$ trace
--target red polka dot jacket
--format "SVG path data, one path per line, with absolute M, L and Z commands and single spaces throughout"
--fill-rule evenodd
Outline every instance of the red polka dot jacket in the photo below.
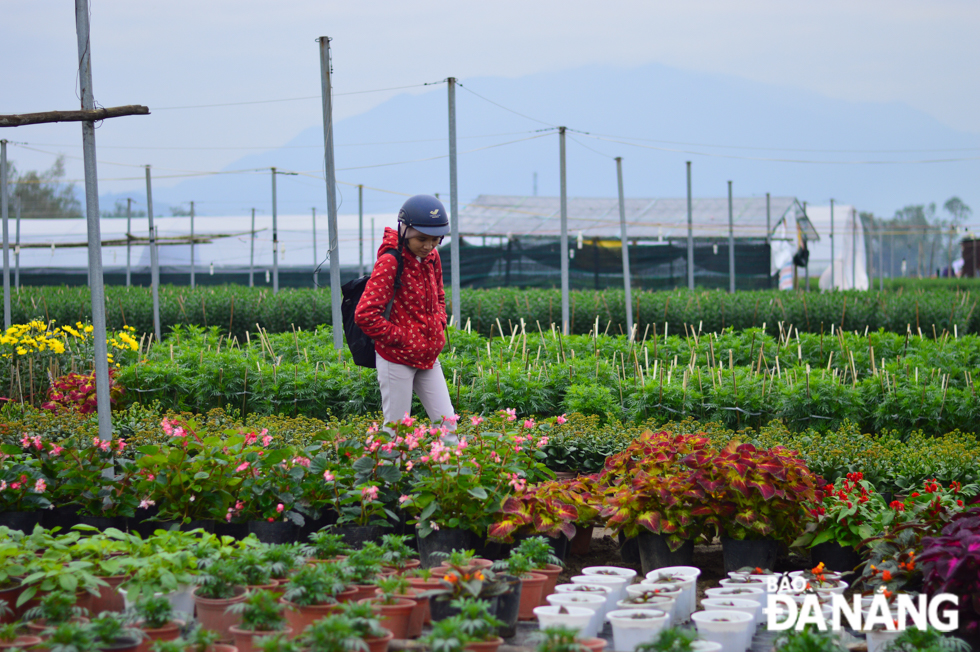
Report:
M 397 262 L 394 256 L 381 254 L 385 251 L 398 248 L 398 235 L 394 229 L 385 228 L 383 240 L 378 252 L 378 258 L 355 312 L 355 322 L 375 343 L 376 352 L 387 361 L 420 369 L 431 369 L 445 345 L 445 326 L 447 322 L 441 260 L 436 250 L 420 261 L 405 247 L 402 252 L 403 268 L 400 287 L 392 307 L 389 320 L 384 319 L 384 310 L 393 293 Z

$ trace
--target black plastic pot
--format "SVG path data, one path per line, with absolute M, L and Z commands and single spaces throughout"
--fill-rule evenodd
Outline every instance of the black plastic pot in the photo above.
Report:
M 636 538 L 642 571 L 644 575 L 655 569 L 673 566 L 693 566 L 694 540 L 685 541 L 681 548 L 672 552 L 669 547 L 666 538 L 661 535 L 648 532 L 642 532 Z
M 0 512 L 0 526 L 5 526 L 11 529 L 19 530 L 26 534 L 30 534 L 41 521 L 42 512 L 38 511 L 29 512 L 21 511 L 16 512 Z
M 154 505 L 146 508 L 141 508 L 137 509 L 134 516 L 128 519 L 128 525 L 129 531 L 137 533 L 144 539 L 152 535 L 155 530 L 160 529 L 167 529 L 163 526 L 161 521 L 152 520 L 159 514 L 159 508 Z
M 498 636 L 506 639 L 516 635 L 521 597 L 521 580 L 516 577 L 502 574 L 498 576 L 498 580 L 505 581 L 510 587 L 508 591 L 495 597 L 491 602 L 491 610 L 493 615 L 503 623 L 498 629 Z
M 514 547 L 524 540 L 536 537 L 541 536 L 546 540 L 551 547 L 554 555 L 559 559 L 563 561 L 568 557 L 570 543 L 568 538 L 563 533 L 556 537 L 552 537 L 545 535 L 535 534 L 533 535 L 515 537 L 515 542 Z M 511 551 L 508 549 L 504 551 L 504 556 Z M 483 554 L 484 558 L 491 559 Z M 510 548 L 504 544 L 505 547 Z
M 127 529 L 126 517 L 111 517 L 91 516 L 82 514 L 78 517 L 79 524 L 87 525 L 98 529 L 103 532 L 110 528 L 115 528 L 124 531 Z
M 430 599 L 430 617 L 433 622 L 437 622 L 460 614 L 460 609 L 455 607 L 451 606 L 451 600 L 444 596 L 441 596 L 446 599 L 438 599 L 434 598 Z
M 767 539 L 757 540 L 739 540 L 721 537 L 724 571 L 728 573 L 746 567 L 769 569 L 773 569 L 779 552 L 780 546 L 779 542 Z
M 641 562 L 637 538 L 627 538 L 623 532 L 620 532 L 618 537 L 620 557 L 623 563 L 630 564 L 640 564 Z
M 468 550 L 482 548 L 482 541 L 472 532 L 468 530 L 443 528 L 439 530 L 433 531 L 425 537 L 418 536 L 418 550 L 422 566 L 427 569 L 441 564 L 445 558 L 440 556 L 434 556 L 433 553 L 440 552 L 449 553 L 453 550 Z
M 60 533 L 64 533 L 80 522 L 78 512 L 79 506 L 75 504 L 68 504 L 55 507 L 48 510 L 43 510 L 41 518 L 41 525 L 47 529 L 51 529 L 55 527 L 61 527 Z
M 226 522 L 216 521 L 214 525 L 214 534 L 221 536 L 230 536 L 237 540 L 245 539 L 249 534 L 249 524 L 246 522 Z
M 811 548 L 811 561 L 814 567 L 822 562 L 827 570 L 839 572 L 847 572 L 854 571 L 863 561 L 862 555 L 851 546 L 844 546 L 832 541 L 819 544 Z
M 306 515 L 304 527 L 300 528 L 299 537 L 301 541 L 308 541 L 310 535 L 318 532 L 324 528 L 335 524 L 338 517 L 337 513 L 331 510 L 323 510 L 318 518 L 314 518 L 310 515 Z
M 360 550 L 365 542 L 374 542 L 380 544 L 382 536 L 392 533 L 392 528 L 381 526 L 370 526 L 335 525 L 330 528 L 331 533 L 342 535 L 346 544 L 356 550 Z
M 297 527 L 292 521 L 248 521 L 248 530 L 250 534 L 254 534 L 262 543 L 271 544 L 282 544 L 295 542 L 297 538 Z
M 134 637 L 126 636 L 118 636 L 111 643 L 105 644 L 97 644 L 95 648 L 103 652 L 125 652 L 129 650 L 135 650 L 138 646 L 141 640 Z

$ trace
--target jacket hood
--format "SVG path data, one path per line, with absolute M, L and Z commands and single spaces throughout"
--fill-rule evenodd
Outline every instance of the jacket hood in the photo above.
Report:
M 381 244 L 377 252 L 377 257 L 379 257 L 386 251 L 390 249 L 398 249 L 398 231 L 389 227 L 385 227 Z

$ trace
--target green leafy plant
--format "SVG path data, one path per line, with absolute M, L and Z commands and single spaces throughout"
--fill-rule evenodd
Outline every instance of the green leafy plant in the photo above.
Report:
M 328 560 L 340 556 L 345 556 L 351 553 L 352 549 L 346 544 L 343 536 L 339 534 L 335 534 L 326 530 L 322 530 L 309 535 L 310 544 L 303 548 L 303 553 L 315 559 Z
M 221 640 L 221 633 L 207 629 L 198 625 L 186 636 L 187 650 L 194 652 L 205 652 Z
M 166 597 L 162 596 L 147 596 L 142 598 L 135 603 L 133 610 L 136 616 L 145 628 L 150 629 L 159 629 L 164 627 L 173 620 L 173 611 L 171 603 Z
M 268 585 L 271 581 L 272 571 L 265 558 L 263 550 L 251 548 L 241 551 L 234 560 L 238 572 L 241 576 L 243 584 L 249 586 L 261 586 Z
M 302 548 L 297 544 L 272 544 L 263 548 L 261 554 L 262 565 L 269 571 L 272 578 L 278 580 L 285 579 L 291 571 L 298 567 L 303 557 Z
M 812 521 L 807 524 L 805 532 L 792 543 L 793 547 L 811 547 L 827 542 L 834 542 L 840 545 L 856 548 L 864 541 L 877 533 L 877 525 L 883 513 L 888 509 L 884 501 L 870 482 L 864 480 L 862 472 L 853 472 L 831 484 L 822 487 L 823 499 L 821 503 L 811 509 L 810 514 Z
M 581 647 L 576 638 L 576 630 L 563 626 L 552 626 L 543 629 L 538 633 L 535 639 L 537 652 L 581 652 Z
M 345 590 L 348 583 L 346 574 L 343 568 L 336 564 L 319 564 L 311 566 L 304 566 L 291 575 L 285 586 L 283 598 L 288 601 L 300 606 L 306 606 L 322 604 L 337 604 L 336 596 Z
M 237 561 L 229 559 L 222 559 L 212 563 L 194 579 L 199 585 L 195 595 L 210 599 L 225 599 L 232 598 L 241 591 L 246 579 L 241 567 Z
M 96 639 L 91 629 L 79 623 L 69 622 L 63 622 L 46 634 L 45 647 L 52 652 L 90 652 L 96 648 Z
M 544 537 L 539 536 L 535 537 L 530 537 L 521 541 L 512 551 L 527 558 L 531 563 L 533 569 L 540 569 L 544 568 L 549 564 L 560 566 L 564 566 L 564 563 L 554 554 L 554 550 Z
M 280 634 L 260 637 L 253 642 L 253 646 L 262 652 L 302 652 L 303 649 L 298 641 L 290 639 L 284 635 Z
M 937 630 L 929 628 L 922 630 L 912 627 L 908 627 L 894 640 L 885 647 L 885 652 L 968 652 L 972 649 L 970 645 L 961 639 L 947 636 Z
M 310 652 L 349 652 L 353 650 L 366 650 L 367 648 L 360 633 L 351 620 L 342 615 L 332 614 L 314 621 L 297 639 L 302 647 Z
M 144 634 L 140 630 L 134 629 L 127 626 L 124 615 L 116 612 L 103 612 L 84 625 L 92 634 L 98 647 L 111 646 L 118 643 L 120 639 L 129 639 L 134 643 L 142 640 Z
M 467 638 L 460 627 L 456 617 L 450 617 L 432 623 L 432 627 L 428 634 L 421 639 L 422 643 L 433 652 L 463 652 Z
M 841 643 L 839 634 L 832 632 L 820 632 L 808 627 L 801 631 L 791 631 L 780 637 L 777 641 L 778 649 L 790 652 L 844 652 L 847 648 Z
M 379 617 L 369 603 L 347 602 L 339 606 L 339 614 L 348 620 L 357 636 L 362 640 L 368 638 L 384 638 L 389 632 L 381 626 Z
M 418 554 L 406 542 L 412 538 L 406 535 L 396 535 L 390 534 L 382 536 L 381 547 L 382 551 L 381 560 L 384 565 L 390 567 L 400 570 L 404 570 L 411 559 L 418 559 Z
M 381 604 L 389 605 L 396 604 L 399 597 L 407 595 L 410 585 L 407 579 L 396 574 L 385 577 L 377 579 L 377 586 L 380 593 L 380 600 Z
M 690 630 L 677 627 L 668 627 L 660 631 L 656 639 L 649 643 L 645 643 L 638 645 L 635 652 L 690 652 L 692 649 L 692 643 L 697 639 L 695 633 Z
M 263 590 L 251 591 L 243 602 L 232 604 L 227 608 L 227 612 L 241 614 L 241 629 L 251 631 L 259 631 L 266 632 L 283 630 L 286 626 L 286 621 L 284 613 L 285 605 L 279 601 L 279 595 L 270 591 Z
M 457 628 L 469 641 L 489 641 L 497 637 L 497 629 L 504 624 L 490 613 L 490 603 L 485 600 L 466 598 L 461 598 L 451 602 L 451 606 L 459 611 L 459 614 L 453 617 Z

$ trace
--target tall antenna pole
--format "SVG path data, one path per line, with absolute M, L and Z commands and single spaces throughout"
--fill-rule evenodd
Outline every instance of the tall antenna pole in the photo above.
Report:
M 332 105 L 330 47 L 330 37 L 323 36 L 318 39 L 320 55 L 322 101 L 323 111 L 325 163 L 327 201 L 330 274 L 332 334 L 335 348 L 339 350 L 343 347 L 343 336 L 341 306 L 340 270 L 335 171 L 332 120 Z
M 318 260 L 316 238 L 316 208 L 312 206 L 312 233 L 313 255 L 313 265 L 314 271 L 313 275 L 314 289 L 319 288 L 318 279 Z
M 278 261 L 279 257 L 278 252 L 277 212 L 276 167 L 271 167 L 272 179 L 272 232 L 273 254 L 273 294 L 277 293 L 279 288 L 278 277 Z
M 127 222 L 126 233 L 127 237 L 126 254 L 126 285 L 127 287 L 131 286 L 131 213 L 132 199 L 127 197 L 127 205 L 126 214 Z
M 194 232 L 195 204 L 193 200 L 190 203 L 190 233 L 191 237 L 190 248 L 190 285 L 191 289 L 195 289 L 195 255 Z
M 689 291 L 694 289 L 694 251 L 693 228 L 692 182 L 691 160 L 686 162 L 687 184 L 687 283 Z
M 0 142 L 0 212 L 2 212 L 2 235 L 3 269 L 4 311 L 4 327 L 5 331 L 11 327 L 11 303 L 9 261 L 8 220 L 9 215 L 8 188 L 7 140 L 3 138 Z
M 363 212 L 363 184 L 358 185 L 358 204 L 359 250 L 359 276 L 364 275 L 364 235 Z
M 82 122 L 83 155 L 85 174 L 85 191 L 88 244 L 88 261 L 92 311 L 94 371 L 95 371 L 99 438 L 105 441 L 112 440 L 109 372 L 105 314 L 104 284 L 101 251 L 101 239 L 94 121 Z M 92 111 L 95 107 L 92 78 L 88 0 L 75 0 L 77 44 L 79 63 L 78 77 L 81 93 L 81 109 Z M 5 310 L 9 304 L 9 284 L 6 271 L 6 206 L 4 206 L 4 216 Z
M 148 223 L 149 233 L 149 243 L 151 266 L 151 286 L 153 310 L 154 334 L 157 342 L 161 341 L 161 330 L 159 304 L 159 271 L 156 241 L 156 233 L 153 222 L 153 209 L 150 165 L 145 166 Z
M 622 166 L 622 157 L 616 157 L 619 208 L 621 235 L 625 299 L 626 318 L 629 338 L 633 338 L 633 318 L 631 292 L 631 279 L 629 261 L 628 236 L 625 214 L 625 205 Z
M 250 244 L 249 282 L 249 287 L 254 287 L 254 260 L 255 238 L 255 208 L 251 208 L 251 221 Z
M 562 333 L 568 336 L 570 319 L 569 314 L 569 270 L 567 232 L 567 197 L 565 137 L 567 128 L 562 125 L 559 129 L 560 153 L 560 241 L 559 248 L 561 276 Z
M 734 294 L 736 285 L 735 272 L 735 250 L 734 241 L 733 214 L 732 181 L 728 181 L 728 211 L 729 233 L 729 289 L 730 293 Z
M 456 122 L 455 89 L 457 79 L 451 76 L 447 79 L 448 85 L 449 137 L 450 207 L 450 224 L 451 230 L 450 257 L 451 275 L 452 322 L 457 328 L 461 328 L 461 297 L 460 242 L 458 210 L 457 161 Z

